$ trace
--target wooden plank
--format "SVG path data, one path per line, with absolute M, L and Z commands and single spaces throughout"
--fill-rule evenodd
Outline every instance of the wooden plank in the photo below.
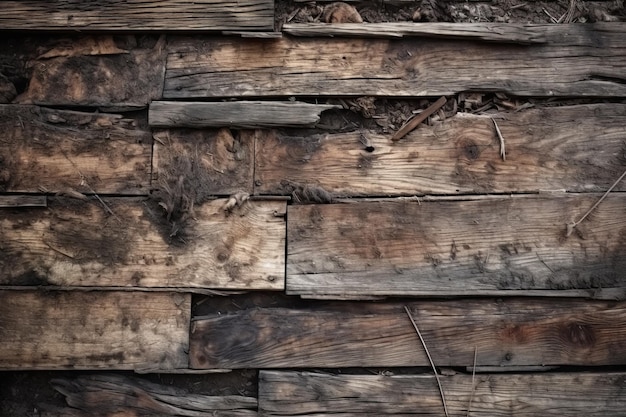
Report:
M 17 207 L 47 207 L 47 197 L 38 195 L 2 195 L 0 198 L 0 208 Z
M 171 293 L 111 292 L 49 292 L 27 291 L 0 291 L 0 315 L 2 322 L 0 329 L 0 369 L 132 369 L 146 366 L 165 369 L 187 367 L 188 328 L 191 310 L 191 295 Z
M 0 161 L 0 192 L 93 193 L 144 194 L 149 193 L 151 162 L 152 138 L 145 121 L 139 116 L 133 116 L 51 109 L 29 105 L 0 105 Z
M 35 0 L 5 0 L 2 5 L 4 13 L 0 17 L 0 30 L 69 30 L 92 31 L 149 31 L 238 30 L 265 30 L 273 28 L 274 4 L 272 0 L 220 1 L 212 0 L 196 0 L 192 2 L 180 0 L 123 0 L 93 1 L 86 5 L 78 0 L 55 0 L 43 2 Z
M 579 235 L 566 237 L 566 223 L 577 220 L 599 199 L 600 195 L 572 194 L 499 197 L 468 201 L 397 202 L 393 201 L 323 205 L 290 206 L 288 216 L 287 290 L 289 294 L 338 296 L 405 295 L 434 295 L 439 296 L 462 295 L 525 295 L 580 296 L 604 298 L 626 298 L 626 194 L 620 193 L 608 197 L 594 212 L 593 218 L 580 224 Z
M 626 384 L 626 374 L 618 372 L 600 373 L 578 373 L 496 375 L 479 375 L 472 385 L 472 375 L 440 376 L 449 415 L 534 417 L 538 415 L 547 416 L 621 416 L 626 405 L 626 397 L 622 394 Z M 443 408 L 434 376 L 430 375 L 383 376 L 379 375 L 336 375 L 302 372 L 260 371 L 259 414 L 263 416 L 285 416 L 289 415 L 320 416 L 442 416 Z
M 541 26 L 530 25 L 518 25 L 495 23 L 438 23 L 386 22 L 384 23 L 335 23 L 331 24 L 321 23 L 287 23 L 283 25 L 282 30 L 289 35 L 310 37 L 319 36 L 334 37 L 338 36 L 355 37 L 395 38 L 410 37 L 426 37 L 450 39 L 462 39 L 506 43 L 533 44 L 546 42 L 545 28 Z
M 623 75 L 626 69 L 626 23 L 608 23 L 588 25 L 543 25 L 548 44 L 531 46 L 434 39 L 422 42 L 411 39 L 332 39 L 284 38 L 276 40 L 247 40 L 220 38 L 177 38 L 168 45 L 168 55 L 163 98 L 278 96 L 391 96 L 406 97 L 450 95 L 463 91 L 499 91 L 522 96 L 591 96 L 626 97 L 626 83 Z M 243 71 L 246 75 L 245 82 L 240 78 Z
M 258 133 L 253 131 L 232 131 L 227 128 L 213 130 L 183 129 L 160 130 L 154 133 L 155 143 L 153 151 L 153 187 L 174 188 L 182 175 L 185 179 L 186 193 L 194 193 L 196 202 L 212 195 L 230 195 L 241 191 L 253 194 L 254 155 L 255 137 Z
M 422 125 L 398 142 L 392 142 L 390 135 L 381 135 L 365 131 L 303 137 L 269 132 L 263 133 L 256 148 L 255 192 L 266 194 L 282 194 L 290 191 L 284 187 L 285 182 L 322 187 L 334 196 L 396 196 L 400 195 L 532 192 L 548 190 L 563 190 L 579 192 L 606 191 L 623 171 L 622 158 L 626 129 L 622 122 L 626 114 L 626 104 L 593 104 L 533 109 L 511 113 L 505 112 L 494 115 L 505 141 L 506 161 L 501 158 L 499 141 L 491 117 L 460 113 L 432 126 Z M 626 183 L 621 183 L 618 190 L 626 191 Z
M 275 201 L 251 201 L 228 212 L 223 209 L 227 199 L 214 200 L 193 207 L 184 218 L 174 216 L 167 220 L 163 208 L 154 201 L 124 198 L 92 199 L 86 201 L 51 197 L 47 209 L 0 210 L 0 240 L 3 249 L 0 253 L 0 285 L 20 286 L 27 285 L 43 285 L 77 287 L 119 287 L 253 289 L 284 290 L 285 202 Z
M 303 309 L 261 308 L 249 309 L 226 315 L 215 314 L 192 321 L 190 340 L 190 368 L 318 368 L 429 366 L 424 350 L 402 304 L 361 303 L 337 302 L 316 305 Z M 474 347 L 478 348 L 476 365 L 614 365 L 626 363 L 626 303 L 555 299 L 464 299 L 466 300 L 412 302 L 408 304 L 436 366 L 474 366 Z
M 191 128 L 214 127 L 241 127 L 246 128 L 269 127 L 313 127 L 320 119 L 320 115 L 323 111 L 335 108 L 340 108 L 340 106 L 287 101 L 240 101 L 204 103 L 200 102 L 181 102 L 155 101 L 150 104 L 149 122 L 152 127 L 184 127 Z

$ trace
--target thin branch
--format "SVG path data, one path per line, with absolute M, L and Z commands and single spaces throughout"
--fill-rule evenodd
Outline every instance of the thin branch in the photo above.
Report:
M 473 366 L 472 375 L 472 386 L 471 393 L 468 406 L 466 417 L 470 417 L 471 407 L 475 392 L 475 374 L 476 370 L 477 354 L 477 348 L 475 345 L 474 354 Z
M 446 100 L 445 96 L 439 99 L 434 103 L 420 113 L 409 119 L 392 137 L 392 141 L 396 141 L 401 139 L 407 134 L 416 128 L 420 124 L 446 104 Z
M 506 159 L 506 155 L 505 144 L 503 136 L 494 118 L 490 118 L 492 120 L 499 139 L 500 147 L 500 155 L 504 162 Z
M 449 417 L 447 406 L 443 389 L 434 363 L 419 329 L 410 312 L 409 308 L 406 306 L 404 306 L 405 311 L 411 322 L 421 342 L 425 352 L 428 358 L 434 373 L 437 382 L 443 405 L 444 410 L 446 417 Z

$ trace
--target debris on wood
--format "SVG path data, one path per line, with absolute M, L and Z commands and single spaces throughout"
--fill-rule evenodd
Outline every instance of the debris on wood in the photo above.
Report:
M 312 203 L 325 204 L 329 204 L 333 202 L 334 198 L 332 194 L 319 186 L 308 184 L 300 184 L 292 181 L 284 180 L 280 182 L 283 189 L 291 194 L 294 203 L 299 204 L 307 204 Z
M 90 55 L 105 55 L 128 54 L 128 50 L 119 48 L 115 42 L 113 36 L 89 36 L 76 39 L 64 39 L 60 44 L 56 45 L 44 53 L 37 57 L 37 59 L 49 59 L 59 57 L 72 57 Z
M 407 121 L 392 137 L 392 141 L 397 141 L 403 138 L 407 134 L 416 128 L 420 124 L 446 104 L 446 97 L 442 97 L 434 103 L 423 111 Z
M 322 16 L 322 21 L 326 23 L 361 23 L 364 21 L 354 6 L 341 2 L 336 2 L 325 6 Z
M 249 201 L 250 195 L 248 192 L 240 191 L 232 195 L 231 195 L 224 205 L 223 210 L 229 213 L 233 211 L 235 207 L 242 207 L 245 203 Z
M 503 161 L 506 161 L 506 155 L 505 142 L 502 134 L 495 119 L 492 117 L 491 119 L 493 123 L 499 140 L 500 148 L 500 155 Z

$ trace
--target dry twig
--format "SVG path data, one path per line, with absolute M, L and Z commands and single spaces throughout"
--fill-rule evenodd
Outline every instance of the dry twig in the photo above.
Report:
M 497 135 L 499 139 L 500 147 L 500 155 L 504 162 L 506 159 L 506 152 L 504 139 L 502 134 L 494 118 L 490 118 L 493 122 Z
M 392 141 L 396 141 L 401 139 L 407 134 L 416 128 L 420 124 L 446 104 L 446 99 L 444 96 L 437 100 L 437 101 L 420 113 L 416 115 L 407 121 L 392 137 Z
M 441 397 L 443 405 L 444 410 L 446 417 L 449 417 L 446 401 L 442 386 L 435 366 L 431 356 L 428 350 L 424 340 L 415 321 L 412 316 L 408 307 L 404 306 L 405 311 L 411 322 L 421 342 L 425 352 L 428 358 L 434 373 L 437 382 Z
M 474 354 L 473 366 L 472 375 L 472 386 L 471 393 L 468 406 L 466 417 L 469 417 L 472 403 L 475 392 L 475 374 L 476 370 L 477 354 L 477 348 L 475 345 Z

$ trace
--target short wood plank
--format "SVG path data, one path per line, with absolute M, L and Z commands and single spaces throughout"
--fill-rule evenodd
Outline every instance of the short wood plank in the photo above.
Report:
M 29 192 L 64 193 L 68 194 L 89 193 L 148 194 L 150 181 L 152 138 L 145 121 L 141 117 L 112 114 L 51 109 L 29 105 L 0 105 L 0 160 L 0 191 L 11 192 Z
M 340 107 L 340 106 L 284 101 L 240 101 L 204 103 L 200 102 L 181 102 L 155 101 L 150 104 L 149 122 L 152 127 L 185 127 L 189 128 L 218 127 L 224 126 L 249 128 L 264 127 L 313 127 L 320 119 L 320 114 L 326 110 Z
M 0 208 L 30 207 L 47 207 L 47 197 L 42 195 L 2 195 L 0 198 Z
M 182 219 L 177 223 L 168 221 L 163 208 L 157 202 L 118 198 L 79 200 L 50 198 L 47 209 L 0 210 L 0 239 L 3 249 L 0 256 L 0 284 L 7 286 L 42 285 L 77 287 L 119 287 L 249 289 L 284 290 L 285 202 L 275 201 L 251 201 L 226 213 L 223 208 L 227 199 L 213 200 L 194 207 L 186 221 Z
M 434 375 L 411 375 L 393 376 L 371 375 L 337 375 L 301 372 L 261 371 L 259 385 L 259 412 L 261 416 L 324 416 L 329 415 L 345 417 L 358 416 L 443 416 L 443 408 Z M 626 374 L 618 372 L 600 373 L 588 373 L 523 374 L 507 375 L 478 375 L 472 385 L 472 375 L 440 376 L 449 416 L 501 416 L 532 417 L 539 415 L 546 416 L 622 416 L 626 401 L 622 393 L 626 385 Z
M 87 5 L 79 0 L 55 0 L 43 2 L 35 0 L 5 0 L 3 4 L 3 13 L 0 17 L 0 30 L 69 30 L 92 31 L 157 31 L 166 30 L 171 31 L 216 30 L 265 30 L 273 28 L 274 6 L 273 0 L 250 0 L 236 1 L 196 0 L 192 2 L 180 0 L 124 0 L 92 1 Z
M 282 31 L 293 36 L 304 36 L 308 37 L 321 36 L 334 37 L 338 36 L 355 37 L 397 38 L 406 37 L 424 37 L 475 40 L 493 42 L 526 44 L 543 43 L 547 41 L 545 34 L 545 27 L 533 25 L 518 25 L 495 23 L 440 23 L 386 22 L 384 23 L 287 23 L 282 26 Z
M 547 190 L 588 191 L 605 192 L 623 171 L 624 138 L 626 134 L 623 120 L 626 115 L 626 104 L 594 104 L 532 109 L 513 113 L 504 112 L 493 116 L 504 137 L 506 152 L 506 161 L 500 157 L 500 143 L 491 117 L 459 113 L 453 117 L 430 126 L 422 125 L 398 142 L 391 142 L 391 135 L 381 135 L 366 131 L 301 137 L 269 131 L 260 135 L 256 149 L 255 191 L 264 194 L 286 193 L 285 182 L 321 187 L 335 196 L 387 196 L 431 194 L 534 192 Z M 625 182 L 618 185 L 618 190 L 626 190 Z
M 290 206 L 288 216 L 287 290 L 288 294 L 335 296 L 409 295 L 413 296 L 488 295 L 525 295 L 580 296 L 604 298 L 626 298 L 626 193 L 617 193 L 608 197 L 594 212 L 592 217 L 579 225 L 575 234 L 566 237 L 566 223 L 576 221 L 600 198 L 599 194 L 573 194 L 517 196 L 478 199 L 469 201 L 391 201 L 344 204 Z
M 191 295 L 171 293 L 112 292 L 104 291 L 86 292 L 0 291 L 0 316 L 2 320 L 0 327 L 0 369 L 132 369 L 146 367 L 169 369 L 187 367 L 188 330 L 191 307 Z
M 423 42 L 413 39 L 284 38 L 276 40 L 246 40 L 222 38 L 178 38 L 169 43 L 164 95 L 165 99 L 178 98 L 273 96 L 399 96 L 405 97 L 449 95 L 463 91 L 499 91 L 522 96 L 591 96 L 626 97 L 626 83 L 623 75 L 626 69 L 626 23 L 607 23 L 590 25 L 544 25 L 546 44 L 528 46 L 457 40 L 430 39 Z M 245 72 L 245 81 L 240 77 Z
M 321 304 L 301 309 L 259 308 L 239 311 L 228 315 L 217 314 L 193 320 L 190 340 L 190 368 L 313 368 L 430 366 L 423 348 L 402 304 L 358 303 L 341 302 Z M 605 365 L 626 363 L 626 303 L 559 299 L 464 299 L 466 300 L 412 302 L 408 304 L 436 366 L 474 366 L 474 347 L 478 349 L 476 365 Z

